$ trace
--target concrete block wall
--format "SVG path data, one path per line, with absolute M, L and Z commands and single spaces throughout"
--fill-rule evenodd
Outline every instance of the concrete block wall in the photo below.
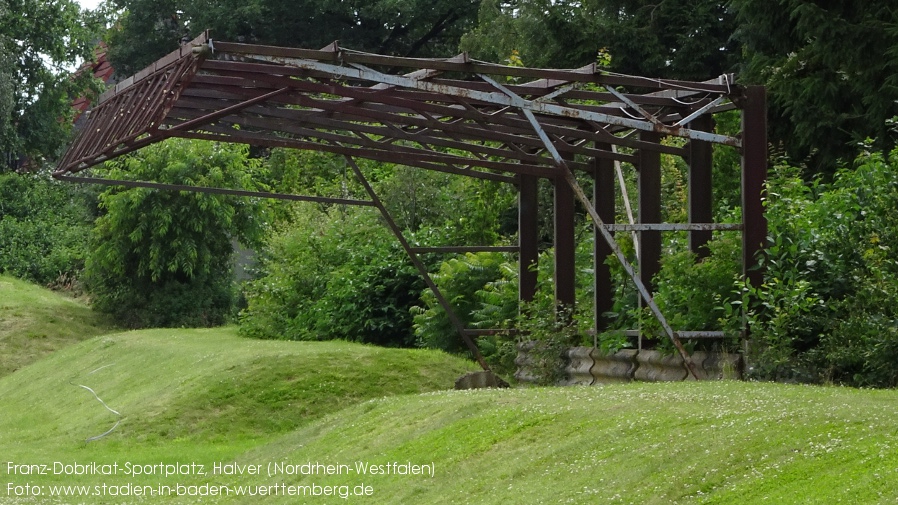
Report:
M 559 385 L 588 385 L 629 382 L 634 380 L 651 382 L 695 380 L 688 371 L 682 358 L 677 354 L 672 355 L 653 350 L 624 349 L 608 355 L 597 349 L 588 347 L 575 347 L 565 350 L 565 377 Z M 742 354 L 713 353 L 697 351 L 690 355 L 699 373 L 699 380 L 741 379 L 743 367 Z M 518 346 L 518 356 L 515 362 L 518 367 L 515 377 L 521 383 L 535 383 L 534 371 L 529 367 L 532 361 L 528 353 L 535 345 L 530 342 L 525 342 Z

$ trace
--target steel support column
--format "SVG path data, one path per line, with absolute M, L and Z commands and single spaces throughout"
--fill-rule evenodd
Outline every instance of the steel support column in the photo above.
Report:
M 661 184 L 660 153 L 641 149 L 639 153 L 638 180 L 638 223 L 643 224 L 661 223 Z M 639 232 L 639 275 L 650 294 L 654 292 L 653 278 L 660 270 L 661 246 L 661 232 L 648 230 Z M 660 142 L 660 135 L 653 132 L 640 132 L 640 140 L 655 143 Z
M 519 202 L 518 229 L 519 251 L 519 301 L 532 301 L 535 295 L 537 286 L 537 274 L 536 267 L 538 260 L 538 177 L 529 175 L 520 175 L 519 180 Z
M 763 272 L 757 267 L 759 257 L 767 243 L 767 223 L 763 210 L 764 186 L 767 174 L 767 146 L 766 89 L 761 86 L 750 86 L 745 88 L 745 102 L 742 119 L 743 144 L 742 161 L 742 211 L 744 228 L 743 233 L 743 273 L 753 286 L 758 287 L 763 283 Z
M 595 329 L 597 333 L 606 330 L 607 322 L 602 314 L 613 311 L 614 297 L 611 275 L 611 269 L 606 263 L 607 258 L 614 252 L 605 240 L 596 226 L 594 240 L 594 265 L 595 277 L 594 281 L 595 323 Z M 607 224 L 613 224 L 615 217 L 615 199 L 614 184 L 615 176 L 614 161 L 609 159 L 594 159 L 594 178 L 593 199 L 596 210 L 602 221 Z M 610 149 L 609 145 L 596 147 Z
M 616 242 L 610 231 L 606 230 L 604 223 L 595 208 L 592 202 L 579 185 L 574 174 L 567 165 L 565 161 L 545 133 L 536 117 L 528 109 L 522 109 L 523 114 L 530 122 L 561 171 L 561 175 L 567 183 L 592 219 L 594 224 L 598 228 L 604 239 L 636 286 L 642 299 L 649 308 L 671 341 L 677 349 L 691 375 L 698 379 L 698 372 L 695 365 L 675 331 L 671 327 L 653 299 L 651 292 L 647 290 L 645 285 Z
M 575 217 L 574 194 L 572 189 L 563 178 L 558 178 L 554 181 L 554 227 L 555 267 L 554 271 L 556 309 L 562 307 L 568 310 L 572 310 L 575 303 L 576 274 L 575 269 L 575 251 L 576 247 L 575 234 Z
M 713 158 L 712 143 L 694 139 L 689 141 L 689 174 L 688 185 L 689 223 L 713 223 L 712 184 L 712 166 Z M 689 246 L 691 251 L 701 258 L 709 254 L 706 244 L 711 240 L 712 234 L 711 230 L 694 230 L 689 233 Z M 695 118 L 690 124 L 692 128 L 713 132 L 714 124 L 713 116 L 705 115 Z

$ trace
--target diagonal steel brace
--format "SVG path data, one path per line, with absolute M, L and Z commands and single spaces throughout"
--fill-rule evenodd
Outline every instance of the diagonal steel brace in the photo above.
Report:
M 576 180 L 575 176 L 551 141 L 530 109 L 522 106 L 521 110 L 533 127 L 537 134 L 552 156 L 564 179 L 587 210 L 595 225 L 627 273 L 635 284 L 641 296 L 676 348 L 692 376 L 698 380 L 698 373 L 694 363 L 682 344 L 677 333 L 671 327 L 650 293 L 632 266 L 598 214 L 594 206 Z M 486 76 L 480 76 L 514 100 L 524 100 L 509 89 Z
M 448 301 L 433 281 L 425 265 L 421 261 L 396 223 L 351 156 L 345 155 L 346 160 L 359 181 L 364 187 L 374 205 L 379 211 L 417 269 L 427 285 L 431 290 L 446 313 L 452 325 L 458 333 L 480 366 L 486 371 L 491 371 L 477 346 L 468 334 L 465 327 Z

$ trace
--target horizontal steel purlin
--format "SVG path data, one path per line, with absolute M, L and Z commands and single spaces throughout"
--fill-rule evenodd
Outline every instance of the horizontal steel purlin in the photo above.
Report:
M 680 127 L 655 124 L 651 122 L 632 119 L 574 108 L 511 97 L 506 94 L 498 92 L 487 92 L 382 73 L 375 70 L 358 65 L 352 68 L 311 60 L 260 55 L 243 55 L 247 59 L 269 62 L 322 72 L 337 78 L 347 78 L 433 92 L 449 96 L 475 100 L 496 105 L 511 106 L 537 113 L 583 120 L 647 131 L 655 131 L 669 135 L 740 147 L 742 140 L 732 137 Z
M 722 331 L 683 331 L 681 330 L 676 332 L 681 339 L 721 339 L 732 335 Z M 628 337 L 638 337 L 645 333 L 638 330 L 624 330 L 623 334 Z
M 295 201 L 360 206 L 375 206 L 374 201 L 304 195 L 265 192 L 214 187 L 208 187 L 160 183 L 140 181 L 107 179 L 91 177 L 84 177 L 60 175 L 55 177 L 60 180 L 77 183 L 85 183 L 109 186 L 120 186 L 134 188 L 156 189 L 170 191 L 183 191 L 231 196 L 273 199 Z
M 602 226 L 607 230 L 612 231 L 740 231 L 744 229 L 743 224 L 717 223 L 644 223 L 642 224 L 606 224 Z
M 497 252 L 516 253 L 521 249 L 517 246 L 435 246 L 431 247 L 412 247 L 411 250 L 416 253 L 446 253 L 489 252 Z

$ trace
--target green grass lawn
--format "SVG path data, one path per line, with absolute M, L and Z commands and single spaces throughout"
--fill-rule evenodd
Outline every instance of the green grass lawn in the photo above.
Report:
M 0 377 L 24 367 L 61 348 L 84 339 L 111 331 L 111 326 L 101 317 L 92 312 L 86 304 L 38 286 L 7 276 L 0 275 Z
M 348 407 L 371 399 L 449 389 L 456 378 L 474 367 L 473 363 L 436 351 L 383 348 L 342 342 L 294 342 L 249 340 L 238 336 L 234 327 L 198 330 L 173 329 L 135 331 L 97 337 L 65 348 L 0 380 L 0 475 L 19 485 L 124 483 L 128 480 L 94 477 L 10 475 L 9 462 L 28 464 L 60 462 L 128 462 L 144 464 L 181 461 L 207 463 L 230 459 Z M 141 477 L 133 483 L 163 483 L 169 480 Z M 0 503 L 14 493 L 0 488 Z M 99 439 L 87 441 L 114 428 L 111 433 Z M 89 388 L 107 405 L 99 402 Z
M 0 503 L 105 503 L 512 504 L 895 503 L 898 499 L 898 392 L 740 382 L 633 384 L 599 387 L 448 391 L 455 377 L 473 368 L 472 363 L 434 351 L 387 349 L 341 342 L 281 342 L 241 339 L 232 327 L 206 330 L 152 330 L 98 336 L 60 350 L 0 380 Z M 87 492 L 105 491 L 105 496 L 50 497 L 51 485 L 88 486 Z M 39 475 L 23 471 L 56 461 L 81 474 Z M 92 464 L 118 466 L 116 476 L 85 472 Z M 178 491 L 191 496 L 136 496 L 136 490 Z M 158 475 L 159 469 L 191 470 L 185 475 Z M 158 472 L 154 475 L 125 475 L 133 467 Z M 195 493 L 227 490 L 231 495 L 206 497 Z M 84 386 L 90 387 L 118 415 L 109 411 Z M 274 496 L 237 496 L 237 492 L 264 492 Z M 269 475 L 269 470 L 281 468 L 288 474 Z M 86 442 L 112 428 L 105 437 Z M 42 496 L 25 496 L 38 488 Z M 291 492 L 315 496 L 282 496 Z

